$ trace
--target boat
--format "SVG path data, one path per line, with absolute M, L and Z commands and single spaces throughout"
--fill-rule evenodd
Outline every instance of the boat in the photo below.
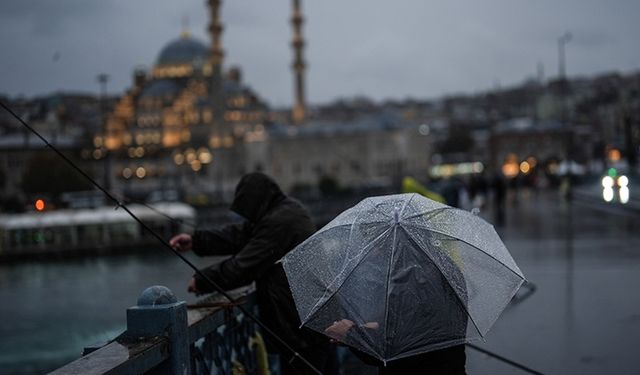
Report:
M 93 208 L 56 210 L 15 214 L 0 214 L 0 261 L 31 259 L 52 259 L 70 256 L 83 256 L 138 251 L 162 247 L 159 241 L 138 222 L 123 209 L 115 209 L 112 205 Z M 163 238 L 167 239 L 174 234 L 187 231 L 190 223 L 195 223 L 196 213 L 194 208 L 184 203 L 176 202 L 161 202 L 150 205 L 136 204 L 127 205 L 128 209 L 146 225 Z

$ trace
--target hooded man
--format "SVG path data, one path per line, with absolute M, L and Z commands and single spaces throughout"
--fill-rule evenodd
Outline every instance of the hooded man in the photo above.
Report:
M 244 175 L 236 187 L 234 199 L 230 209 L 246 219 L 243 223 L 230 224 L 218 230 L 196 230 L 193 236 L 181 233 L 170 240 L 171 246 L 182 251 L 193 250 L 198 256 L 215 255 L 233 255 L 223 261 L 200 271 L 222 288 L 228 290 L 243 286 L 255 281 L 257 302 L 261 319 L 265 324 L 318 369 L 323 371 L 329 356 L 330 346 L 326 338 L 306 328 L 300 329 L 300 322 L 283 267 L 277 261 L 315 232 L 315 227 L 309 214 L 301 204 L 285 195 L 274 181 L 267 175 L 257 172 Z M 298 360 L 292 361 L 294 355 L 266 335 L 268 351 L 280 354 L 283 374 L 311 373 L 310 369 Z M 188 291 L 197 294 L 215 291 L 197 273 L 190 281 Z

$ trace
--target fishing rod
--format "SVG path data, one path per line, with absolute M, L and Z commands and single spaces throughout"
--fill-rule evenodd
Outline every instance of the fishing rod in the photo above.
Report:
M 278 335 L 273 331 L 255 315 L 241 305 L 222 288 L 201 271 L 190 261 L 163 238 L 140 219 L 121 201 L 103 187 L 54 146 L 45 138 L 28 124 L 2 101 L 0 101 L 0 106 L 3 108 L 24 126 L 35 135 L 50 149 L 60 157 L 70 166 L 79 173 L 116 205 L 115 209 L 122 209 L 132 218 L 145 230 L 155 238 L 166 248 L 170 250 L 173 254 L 177 256 L 186 264 L 211 287 L 227 299 L 232 304 L 253 321 L 285 348 L 293 355 L 289 363 L 298 358 L 310 369 L 317 374 L 322 375 L 322 373 Z

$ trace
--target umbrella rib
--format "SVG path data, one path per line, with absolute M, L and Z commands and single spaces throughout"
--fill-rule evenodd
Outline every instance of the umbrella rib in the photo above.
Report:
M 447 283 L 451 288 L 460 304 L 463 308 L 476 329 L 483 339 L 484 335 L 476 323 L 473 317 L 470 313 L 466 305 L 456 291 L 454 287 L 449 280 L 445 275 L 445 274 L 436 261 L 432 258 L 430 254 L 423 250 L 422 252 L 428 257 L 437 268 L 439 272 L 440 272 Z M 414 242 L 417 247 L 422 250 L 421 246 L 420 246 L 418 241 L 410 232 L 405 229 L 403 229 L 408 235 L 410 239 Z
M 314 232 L 314 236 L 319 233 L 328 231 L 333 229 L 345 227 L 350 227 L 352 228 L 356 223 L 354 222 L 352 223 L 346 223 L 332 226 L 326 229 L 325 228 L 326 226 L 320 229 L 315 233 Z M 380 220 L 381 221 L 370 221 L 366 223 L 368 224 L 383 224 L 387 222 L 388 221 L 384 221 Z M 312 238 L 310 236 L 305 242 L 310 239 Z M 351 235 L 351 230 L 350 232 L 350 237 Z M 301 245 L 305 244 L 303 242 Z
M 363 251 L 368 248 L 369 248 L 366 253 L 360 259 L 349 272 L 344 279 L 346 281 L 359 265 L 366 257 L 375 243 L 377 242 L 386 234 L 392 229 L 388 228 L 379 235 L 363 248 Z M 316 303 L 309 311 L 309 312 L 301 322 L 301 326 L 305 324 L 319 309 L 319 307 L 334 296 L 340 288 L 335 288 L 328 297 L 323 301 L 322 296 Z M 342 273 L 341 271 L 325 289 L 325 293 L 336 281 Z
M 409 200 L 405 202 L 402 208 L 400 213 L 400 217 L 402 217 L 402 215 L 404 212 L 406 208 L 413 199 L 417 194 L 413 193 L 415 194 L 412 194 Z
M 523 280 L 526 280 L 523 276 L 495 257 L 485 251 L 474 245 L 460 238 L 455 237 L 449 234 L 435 229 L 429 228 L 422 228 L 420 229 L 425 229 L 451 238 L 462 242 L 472 247 L 491 258 L 504 267 L 517 276 Z M 419 228 L 419 226 L 409 223 L 405 223 L 408 225 Z
M 445 210 L 456 210 L 456 208 L 450 207 L 442 207 L 440 208 L 435 208 L 435 209 L 424 212 L 414 214 L 407 217 L 402 220 L 407 220 L 413 218 L 418 217 L 429 214 L 432 214 L 432 216 L 424 219 L 429 219 L 433 217 L 433 215 L 434 215 L 438 214 Z
M 384 332 L 384 335 L 387 336 L 388 332 L 389 294 L 390 281 L 391 275 L 391 271 L 393 267 L 394 257 L 396 249 L 397 243 L 397 231 L 398 225 L 394 225 L 393 238 L 390 258 L 387 273 L 386 281 L 385 302 Z M 412 194 L 409 200 L 405 201 L 400 211 L 399 216 L 401 217 L 409 203 L 410 203 L 417 194 Z M 388 350 L 389 343 L 385 341 L 385 345 L 384 354 L 386 358 Z
M 390 259 L 389 257 L 389 261 L 386 280 L 385 301 L 384 306 L 385 310 L 384 325 L 384 331 L 383 335 L 388 338 L 388 321 L 389 305 L 388 307 L 389 299 L 389 289 L 392 266 L 393 266 L 394 256 L 396 248 L 397 236 L 397 231 L 398 225 L 393 225 L 393 238 Z M 388 342 L 385 342 L 384 349 L 384 355 L 386 359 L 388 349 Z M 406 206 L 406 204 L 403 209 L 403 211 Z

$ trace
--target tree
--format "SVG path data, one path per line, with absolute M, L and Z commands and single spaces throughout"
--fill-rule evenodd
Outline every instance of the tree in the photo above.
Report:
M 332 196 L 337 194 L 341 192 L 341 189 L 338 182 L 334 177 L 325 174 L 320 177 L 318 184 L 318 188 L 323 196 Z

